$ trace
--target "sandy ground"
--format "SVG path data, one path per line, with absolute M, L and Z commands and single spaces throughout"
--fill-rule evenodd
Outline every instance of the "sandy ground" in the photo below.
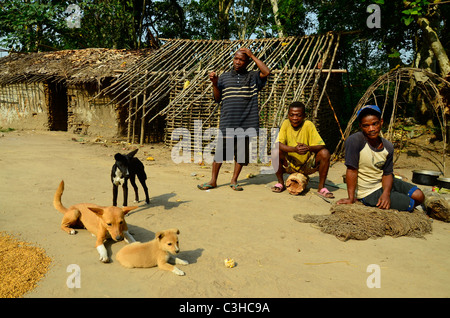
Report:
M 187 276 L 178 276 L 155 268 L 145 269 L 125 269 L 115 259 L 115 255 L 126 242 L 106 243 L 112 262 L 106 265 L 99 261 L 94 238 L 85 230 L 80 230 L 77 235 L 71 236 L 60 230 L 61 214 L 53 208 L 52 199 L 59 182 L 64 179 L 66 185 L 62 200 L 66 206 L 82 202 L 91 202 L 109 206 L 112 202 L 110 174 L 114 153 L 127 151 L 119 144 L 106 146 L 100 143 L 82 143 L 79 135 L 61 132 L 14 131 L 5 133 L 0 138 L 0 229 L 44 248 L 53 261 L 50 269 L 35 289 L 24 297 L 91 297 L 230 298 L 375 297 L 450 297 L 450 224 L 434 220 L 433 232 L 424 239 L 401 237 L 342 242 L 332 235 L 323 233 L 309 224 L 299 223 L 292 218 L 296 214 L 329 214 L 330 204 L 315 195 L 318 178 L 317 174 L 312 177 L 307 194 L 292 197 L 286 191 L 280 194 L 271 193 L 270 188 L 275 182 L 275 176 L 260 174 L 260 166 L 253 164 L 245 168 L 241 175 L 242 192 L 232 191 L 229 187 L 231 164 L 224 164 L 219 177 L 219 187 L 206 192 L 198 190 L 196 185 L 210 179 L 210 166 L 203 167 L 197 164 L 174 164 L 170 158 L 170 149 L 161 145 L 144 145 L 137 154 L 145 163 L 152 204 L 139 203 L 139 208 L 126 217 L 131 232 L 138 241 L 152 240 L 156 231 L 176 227 L 180 229 L 180 258 L 189 261 L 189 265 L 180 267 Z M 411 179 L 413 168 L 435 169 L 440 157 L 419 148 L 400 154 L 397 172 Z M 345 170 L 343 163 L 339 162 L 331 167 L 327 184 L 340 184 Z M 67 270 L 72 263 L 80 268 L 80 288 L 69 288 L 67 282 L 73 272 Z M 369 270 L 372 263 L 379 268 L 380 288 L 368 288 L 367 279 L 376 272 Z M 346 196 L 346 190 L 329 186 L 338 199 Z M 225 268 L 224 258 L 232 258 L 238 263 L 235 268 Z M 248 173 L 254 173 L 255 178 L 245 178 Z M 148 156 L 154 157 L 156 161 L 145 161 Z M 134 196 L 130 188 L 130 200 Z M 119 191 L 119 203 L 123 200 Z

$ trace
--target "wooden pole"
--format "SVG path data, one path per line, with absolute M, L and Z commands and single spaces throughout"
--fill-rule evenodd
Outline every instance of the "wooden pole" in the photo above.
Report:
M 134 144 L 135 142 L 135 136 L 136 120 L 137 114 L 135 111 L 133 122 L 132 135 L 132 139 L 131 143 Z M 135 102 L 135 103 L 137 109 L 138 102 L 138 98 L 136 95 Z
M 140 144 L 142 147 L 144 140 L 145 120 L 146 110 L 145 103 L 142 106 L 142 112 L 141 125 L 140 140 Z M 147 90 L 145 87 L 144 94 L 144 102 L 147 98 Z M 144 84 L 147 80 L 147 74 L 148 70 L 144 73 L 146 74 Z
M 128 120 L 127 129 L 127 142 L 130 143 L 131 141 L 131 118 L 130 120 L 131 115 L 132 101 L 131 98 L 128 104 L 128 117 L 127 122 Z

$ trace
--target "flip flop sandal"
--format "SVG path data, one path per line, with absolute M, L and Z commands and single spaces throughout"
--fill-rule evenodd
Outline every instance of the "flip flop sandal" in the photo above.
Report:
M 286 188 L 283 184 L 279 183 L 275 184 L 271 189 L 273 191 L 271 192 L 280 193 L 287 189 Z
M 334 193 L 331 193 L 328 189 L 324 187 L 325 188 L 322 188 L 319 192 L 318 190 L 318 195 L 328 199 L 333 199 L 335 198 L 333 194 Z
M 243 191 L 243 188 L 238 184 L 230 184 L 230 186 L 233 190 L 238 191 Z
M 197 185 L 198 189 L 202 190 L 206 190 L 215 188 L 215 187 L 207 183 L 205 183 L 201 185 Z

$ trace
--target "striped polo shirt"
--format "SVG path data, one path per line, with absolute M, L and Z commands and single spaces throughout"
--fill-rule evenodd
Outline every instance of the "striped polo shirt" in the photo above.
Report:
M 239 73 L 234 70 L 226 72 L 219 76 L 218 84 L 218 88 L 221 93 L 221 100 L 222 102 L 219 128 L 226 137 L 227 128 L 233 128 L 237 136 L 239 136 L 239 132 L 243 130 L 243 134 L 252 137 L 257 135 L 259 125 L 258 93 L 264 86 L 267 78 L 260 79 L 260 71 L 246 71 Z M 236 128 L 242 128 L 242 130 L 236 130 Z

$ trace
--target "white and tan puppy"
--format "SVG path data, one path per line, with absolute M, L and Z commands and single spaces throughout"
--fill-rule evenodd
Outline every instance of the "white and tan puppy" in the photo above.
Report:
M 128 245 L 122 248 L 117 254 L 116 259 L 120 262 L 122 266 L 129 268 L 145 268 L 158 266 L 159 269 L 170 271 L 178 275 L 184 275 L 186 274 L 175 266 L 168 263 L 170 256 L 176 255 L 179 251 L 178 233 L 180 233 L 178 229 L 171 229 L 168 230 L 157 232 L 154 240 L 145 243 L 137 242 Z M 175 264 L 182 265 L 186 265 L 189 263 L 174 256 Z
M 76 234 L 74 227 L 82 228 L 84 227 L 96 237 L 96 248 L 100 255 L 100 260 L 105 263 L 109 261 L 104 242 L 109 236 L 115 241 L 120 241 L 124 239 L 128 244 L 136 241 L 128 231 L 126 222 L 124 218 L 127 213 L 132 210 L 138 208 L 137 206 L 119 208 L 114 206 L 108 207 L 99 206 L 94 204 L 84 203 L 73 205 L 68 208 L 64 207 L 61 202 L 61 197 L 64 190 L 64 181 L 61 182 L 55 194 L 53 203 L 55 208 L 59 211 L 64 214 L 61 225 L 61 229 L 71 235 Z

